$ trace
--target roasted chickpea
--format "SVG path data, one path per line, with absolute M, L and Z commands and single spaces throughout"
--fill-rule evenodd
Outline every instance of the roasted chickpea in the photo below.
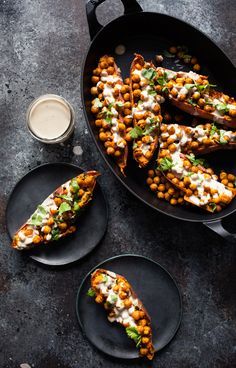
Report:
M 221 180 L 221 183 L 225 185 L 226 187 L 228 184 L 228 179 L 224 178 L 226 179 Z
M 129 309 L 131 307 L 132 303 L 130 299 L 126 299 L 125 298 L 124 303 L 125 308 Z
M 56 198 L 55 196 L 54 201 L 57 206 L 60 206 L 61 202 L 62 204 L 62 199 L 57 197 Z
M 103 298 L 102 294 L 98 294 L 95 299 L 96 303 L 101 304 L 103 302 Z
M 149 176 L 146 180 L 146 182 L 149 186 L 150 185 L 153 183 L 153 179 L 150 177 Z
M 205 100 L 202 98 L 201 97 L 198 101 L 198 105 L 201 107 L 204 107 L 205 103 Z
M 236 109 L 229 109 L 229 115 L 232 117 L 236 117 Z
M 160 199 L 164 199 L 164 193 L 160 191 L 161 192 L 157 192 L 157 197 Z
M 177 205 L 178 201 L 177 203 L 177 199 L 173 198 L 170 199 L 170 204 L 173 205 Z
M 143 327 L 147 325 L 147 323 L 146 319 L 142 319 L 140 320 L 139 320 L 138 324 L 140 325 L 138 326 L 143 326 Z
M 41 237 L 39 235 L 35 235 L 33 239 L 33 243 L 36 244 L 40 243 L 41 241 Z
M 58 224 L 59 229 L 63 231 L 67 229 L 67 224 L 64 222 Z
M 197 72 L 200 71 L 201 68 L 199 64 L 195 64 L 193 67 L 193 70 Z
M 147 337 L 142 337 L 141 341 L 142 341 L 143 344 L 146 344 L 151 340 Z
M 137 326 L 137 329 L 140 335 L 144 334 L 143 333 L 144 327 L 142 326 Z
M 148 353 L 148 349 L 146 348 L 142 348 L 140 349 L 140 353 L 142 356 L 146 356 Z
M 33 229 L 29 228 L 25 229 L 24 232 L 25 236 L 29 236 L 33 234 Z
M 115 149 L 112 147 L 108 147 L 106 151 L 108 155 L 113 155 L 115 153 Z
M 99 139 L 102 141 L 106 141 L 107 139 L 107 134 L 103 132 L 102 131 L 99 135 Z
M 99 77 L 97 76 L 92 76 L 92 78 L 91 79 L 94 84 L 97 84 L 99 81 Z
M 127 298 L 127 293 L 123 291 L 122 290 L 119 294 L 120 299 L 124 300 L 125 299 Z
M 153 183 L 150 185 L 150 189 L 153 191 L 157 191 L 158 187 L 157 184 Z
M 115 67 L 109 66 L 107 69 L 107 73 L 111 75 L 114 74 L 115 69 L 113 68 Z
M 93 95 L 97 95 L 98 93 L 98 88 L 96 87 L 92 87 L 91 90 L 91 94 Z
M 156 175 L 155 174 L 154 170 L 149 170 L 148 172 L 148 176 L 152 178 Z
M 193 99 L 198 100 L 200 97 L 201 96 L 199 92 L 194 92 L 192 96 Z
M 160 177 L 156 176 L 157 177 L 154 177 L 153 181 L 155 184 L 159 184 L 160 182 Z
M 125 93 L 123 97 L 125 101 L 129 101 L 130 99 L 130 94 L 129 93 Z
M 160 184 L 158 187 L 158 191 L 162 192 L 166 191 L 164 190 L 166 189 L 164 184 Z
M 50 217 L 47 222 L 47 226 L 48 225 L 50 226 L 54 224 L 54 220 L 53 217 Z
M 133 91 L 133 94 L 134 98 L 139 98 L 141 94 L 141 90 L 139 89 L 137 89 Z
M 113 291 L 117 292 L 119 290 L 119 286 L 117 284 L 113 286 Z
M 135 310 L 132 314 L 132 318 L 133 316 L 134 320 L 138 321 L 140 318 L 140 312 L 137 310 Z
M 94 106 L 94 104 L 91 108 L 91 112 L 94 114 L 97 114 L 99 112 L 99 108 Z
M 143 334 L 145 335 L 149 335 L 150 333 L 150 327 L 149 326 L 145 326 L 144 329 Z

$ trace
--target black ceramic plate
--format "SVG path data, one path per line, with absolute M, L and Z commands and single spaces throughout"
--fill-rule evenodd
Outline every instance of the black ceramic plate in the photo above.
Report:
M 78 220 L 78 230 L 73 234 L 52 244 L 45 246 L 41 246 L 37 249 L 27 251 L 31 258 L 42 263 L 49 265 L 64 265 L 79 260 L 93 250 L 105 233 L 107 225 L 108 214 L 106 201 L 100 187 L 97 182 L 92 201 L 84 211 Z M 18 229 L 29 217 L 40 203 L 52 192 L 63 183 L 84 171 L 80 168 L 74 165 L 65 163 L 53 163 L 39 166 L 28 173 L 17 183 L 12 192 L 9 199 L 6 212 L 6 221 L 8 232 L 11 238 Z
M 97 268 L 103 268 L 117 273 L 126 277 L 133 287 L 137 295 L 143 303 L 147 310 L 152 320 L 153 336 L 153 341 L 156 352 L 165 347 L 175 335 L 180 324 L 182 313 L 182 304 L 179 290 L 171 275 L 161 266 L 157 263 L 143 256 L 127 254 L 114 257 L 104 261 L 95 267 L 83 280 L 78 292 L 76 306 L 78 319 L 82 329 L 88 338 L 98 349 L 111 356 L 118 358 L 131 359 L 138 358 L 138 352 L 133 341 L 127 337 L 124 328 L 120 325 L 115 323 L 111 323 L 107 320 L 106 313 L 103 307 L 95 303 L 94 299 L 86 295 L 90 285 L 90 274 Z

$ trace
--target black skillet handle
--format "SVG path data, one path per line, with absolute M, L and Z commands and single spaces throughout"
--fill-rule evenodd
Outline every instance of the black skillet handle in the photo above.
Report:
M 236 240 L 236 234 L 233 234 L 224 229 L 223 225 L 221 220 L 215 220 L 217 221 L 212 221 L 204 222 L 205 227 L 206 226 L 215 232 L 226 240 L 231 242 L 235 242 Z
M 96 15 L 96 8 L 106 0 L 88 0 L 86 3 L 86 11 L 89 29 L 90 35 L 91 41 L 103 26 L 98 22 Z M 137 12 L 141 12 L 142 10 L 141 6 L 140 6 L 136 0 L 121 0 L 124 6 L 124 14 L 132 13 Z

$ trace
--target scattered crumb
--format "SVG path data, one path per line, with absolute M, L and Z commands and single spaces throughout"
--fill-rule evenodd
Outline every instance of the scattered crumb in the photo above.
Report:
M 124 54 L 126 50 L 125 46 L 121 44 L 122 45 L 118 45 L 115 49 L 115 53 L 118 55 L 123 55 Z
M 74 146 L 73 149 L 73 153 L 76 155 L 82 155 L 83 153 L 83 148 L 82 150 L 81 146 Z
M 31 368 L 31 366 L 30 365 L 26 363 L 22 363 L 21 365 L 20 363 L 20 368 Z
M 161 55 L 156 55 L 155 58 L 157 63 L 162 63 L 163 61 L 163 56 Z
M 86 128 L 85 130 L 85 134 L 88 134 L 88 130 Z

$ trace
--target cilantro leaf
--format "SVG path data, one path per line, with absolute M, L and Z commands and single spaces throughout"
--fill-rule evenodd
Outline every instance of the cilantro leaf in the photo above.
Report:
M 147 69 L 143 69 L 141 73 L 143 77 L 149 80 L 151 80 L 156 76 L 156 72 L 155 69 L 151 68 Z
M 143 132 L 141 128 L 137 126 L 133 128 L 130 132 L 130 134 L 131 138 L 135 139 L 139 137 L 140 136 L 142 136 Z
M 57 197 L 70 201 L 72 201 L 72 197 L 69 196 L 64 194 L 65 195 L 58 195 Z
M 212 210 L 212 212 L 216 212 L 215 211 L 217 207 L 216 203 L 212 202 L 211 201 L 208 205 Z
M 46 215 L 48 211 L 41 205 L 40 204 L 37 208 L 38 212 L 39 212 L 43 215 Z
M 92 297 L 93 297 L 97 294 L 96 293 L 92 288 L 89 288 L 88 292 L 87 290 L 87 296 Z
M 53 228 L 51 233 L 52 237 L 52 240 L 58 240 L 59 238 L 59 236 L 60 232 L 58 228 L 54 228 L 54 230 Z
M 111 301 L 114 303 L 118 300 L 118 296 L 116 295 L 112 295 L 111 297 Z
M 139 346 L 141 342 L 141 336 L 137 330 L 136 327 L 128 327 L 126 328 L 126 332 L 128 336 L 128 337 L 134 340 L 136 344 L 136 347 L 140 347 Z
M 215 133 L 219 134 L 219 130 L 216 126 L 215 124 L 212 124 L 210 132 L 210 137 L 212 137 Z
M 73 210 L 77 212 L 78 211 L 80 210 L 80 207 L 78 203 L 76 202 L 74 202 L 74 205 Z
M 219 143 L 224 145 L 225 144 L 229 143 L 228 142 L 224 137 L 225 130 L 224 132 L 224 130 L 220 130 L 219 133 L 220 134 Z
M 223 113 L 223 114 L 229 111 L 229 108 L 227 104 L 223 103 L 220 103 L 215 105 L 217 110 L 221 113 Z
M 103 281 L 105 284 L 108 280 L 108 276 L 104 274 L 103 275 Z
M 162 86 L 165 86 L 168 81 L 168 76 L 166 72 L 164 72 L 163 76 L 161 76 L 158 78 L 157 79 L 158 84 Z
M 71 206 L 66 202 L 65 202 L 61 203 L 61 204 L 59 208 L 59 215 L 62 215 L 63 213 L 71 210 Z
M 165 171 L 170 170 L 173 166 L 173 162 L 172 158 L 164 157 L 166 158 L 162 158 L 160 161 L 160 163 L 158 167 L 156 168 L 161 171 Z
M 193 106 L 197 106 L 197 103 L 192 100 L 193 99 L 188 99 L 187 102 Z
M 153 95 L 153 96 L 157 95 L 157 92 L 154 90 L 149 90 L 148 93 L 149 95 Z
M 79 186 L 76 178 L 74 178 L 72 179 L 70 184 L 74 191 L 75 192 L 76 192 L 81 188 Z
M 192 153 L 188 155 L 185 156 L 189 159 L 189 161 L 195 166 L 199 166 L 197 165 L 205 166 L 206 168 L 206 163 L 205 159 L 198 159 L 194 157 L 196 156 Z

